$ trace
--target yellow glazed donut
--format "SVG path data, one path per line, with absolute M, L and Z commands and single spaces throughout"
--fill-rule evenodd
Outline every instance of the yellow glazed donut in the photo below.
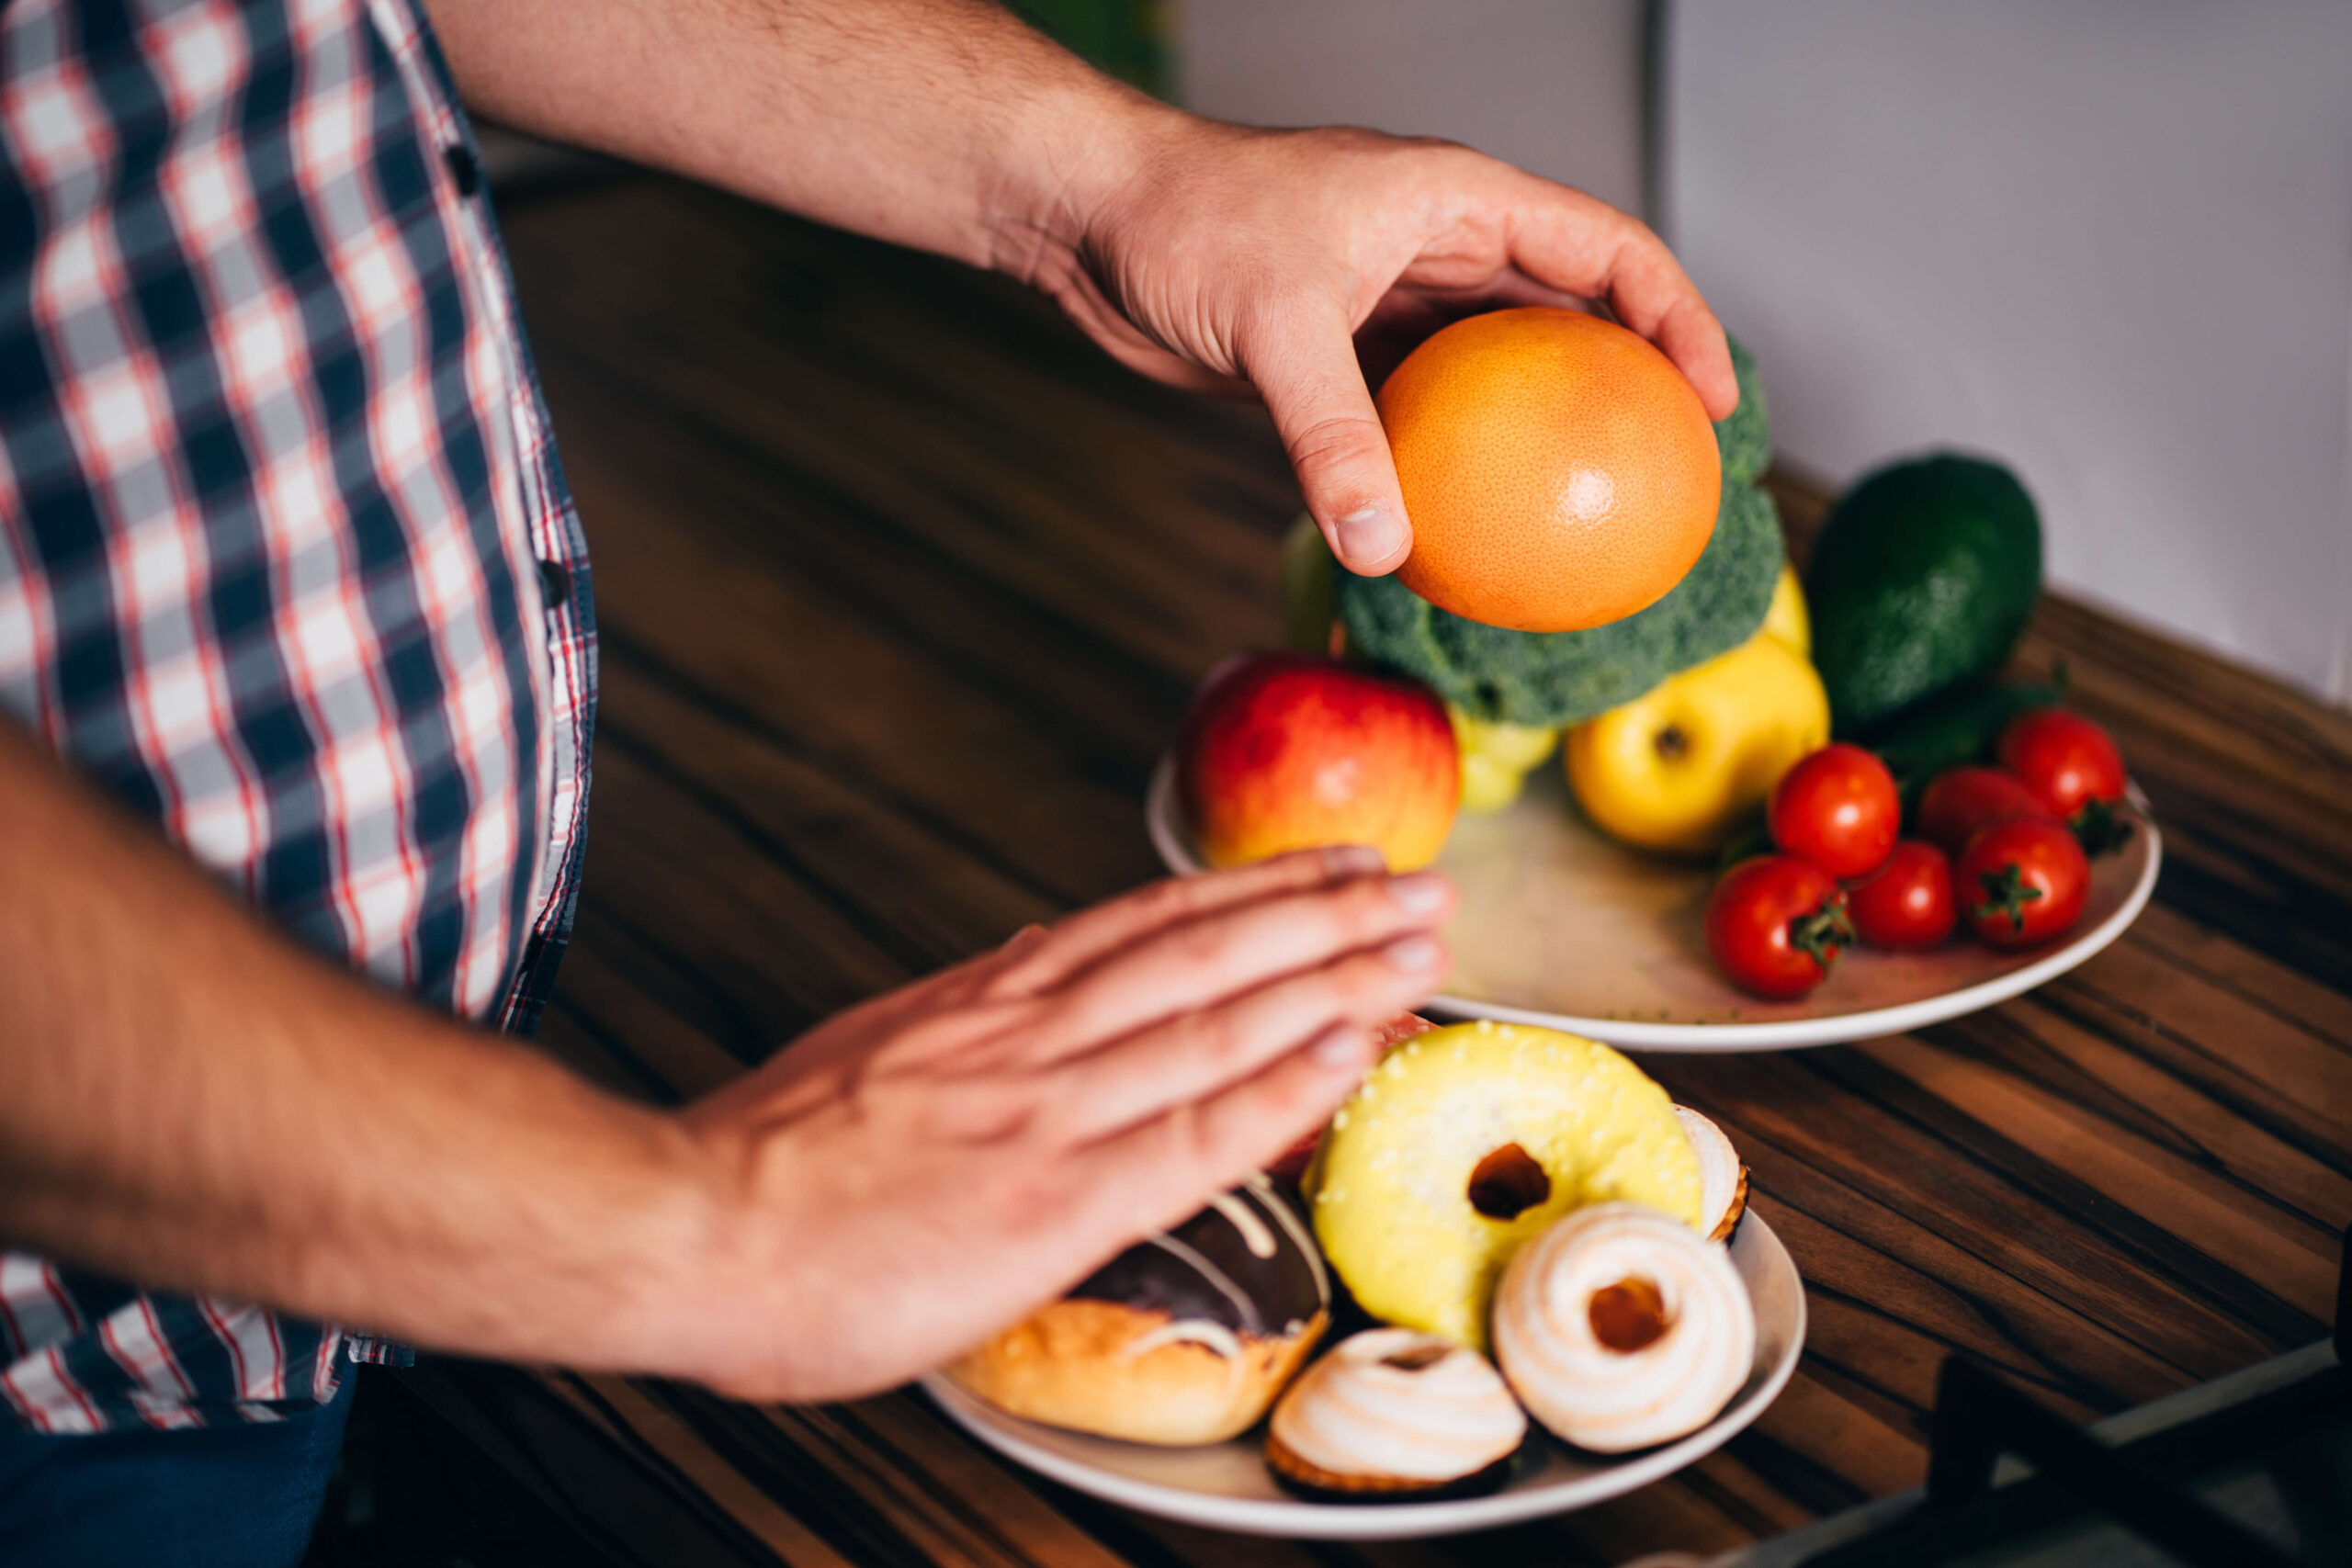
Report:
M 1690 1226 L 1700 1223 L 1702 1183 L 1699 1161 L 1665 1091 L 1618 1052 L 1564 1032 L 1482 1021 L 1431 1031 L 1396 1047 L 1334 1117 L 1305 1179 L 1317 1240 L 1359 1303 L 1374 1317 L 1484 1351 L 1492 1287 L 1512 1253 L 1563 1215 L 1591 1203 L 1616 1200 L 1646 1204 Z

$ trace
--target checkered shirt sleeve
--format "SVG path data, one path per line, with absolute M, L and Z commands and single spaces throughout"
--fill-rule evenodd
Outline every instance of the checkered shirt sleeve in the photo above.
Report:
M 299 940 L 378 981 L 463 1016 L 526 1033 L 536 1026 L 572 916 L 587 793 L 595 658 L 585 544 L 555 459 L 467 123 L 415 0 L 16 0 L 0 10 L 0 708 Z M 28 1253 L 0 1253 L 0 1412 L 46 1433 L 271 1419 L 334 1393 L 341 1359 L 388 1353 L 343 1331 L 232 1302 L 146 1292 Z

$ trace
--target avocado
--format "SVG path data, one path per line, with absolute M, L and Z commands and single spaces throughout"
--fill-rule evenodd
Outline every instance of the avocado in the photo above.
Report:
M 1990 673 L 2007 660 L 2023 630 L 2041 588 L 2041 531 L 2033 502 L 2012 472 L 1997 463 L 1947 453 L 1883 466 L 1856 483 L 1838 502 L 1818 537 L 1807 574 L 1806 595 L 1814 618 L 1814 660 L 1829 694 L 1837 734 L 1849 736 L 1951 688 Z
M 1738 406 L 1725 419 L 1713 423 L 1725 481 L 1753 482 L 1768 468 L 1771 457 L 1771 444 L 1767 406 L 1757 362 L 1736 337 L 1726 333 L 1739 395 Z
M 1958 685 L 1870 728 L 1860 739 L 1892 771 L 1906 804 L 1916 798 L 1928 782 L 1950 767 L 1990 760 L 2000 732 L 2012 718 L 2033 708 L 2060 705 L 2065 694 L 2062 685 L 2038 681 L 1986 680 Z

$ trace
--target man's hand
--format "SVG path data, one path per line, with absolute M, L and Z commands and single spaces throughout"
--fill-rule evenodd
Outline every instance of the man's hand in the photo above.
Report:
M 1178 116 L 1138 142 L 1135 164 L 1080 213 L 1067 244 L 1052 243 L 1050 225 L 1019 231 L 1008 257 L 1116 357 L 1166 381 L 1216 391 L 1253 386 L 1272 412 L 1314 516 L 1340 560 L 1362 575 L 1392 571 L 1410 553 L 1410 530 L 1385 434 L 1368 389 L 1434 330 L 1465 314 L 1513 305 L 1606 303 L 1620 321 L 1655 342 L 1687 374 L 1713 419 L 1730 413 L 1737 393 L 1723 330 L 1677 262 L 1647 227 L 1597 199 L 1448 142 L 1401 140 L 1364 130 L 1254 131 Z
M 1055 1296 L 1144 1231 L 1171 1224 L 1271 1158 L 1330 1113 L 1374 1058 L 1369 1030 L 1427 995 L 1442 978 L 1445 954 L 1430 930 L 1452 912 L 1453 893 L 1433 873 L 1390 880 L 1371 851 L 1340 849 L 1145 889 L 830 1021 L 757 1072 L 689 1110 L 685 1119 L 740 1180 L 724 1263 L 684 1308 L 696 1337 L 669 1358 L 739 1396 L 801 1399 L 872 1392 L 933 1367 Z

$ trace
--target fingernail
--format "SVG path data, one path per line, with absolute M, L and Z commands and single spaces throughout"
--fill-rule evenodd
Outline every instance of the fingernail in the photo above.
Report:
M 1422 935 L 1410 935 L 1391 942 L 1383 949 L 1383 956 L 1391 967 L 1404 973 L 1418 973 L 1435 968 L 1440 960 L 1441 947 L 1434 939 Z
M 1396 878 L 1390 883 L 1388 892 L 1399 908 L 1410 915 L 1424 916 L 1434 914 L 1445 904 L 1449 890 L 1448 883 L 1442 874 L 1425 871 Z
M 1385 869 L 1385 862 L 1380 852 L 1367 845 L 1351 844 L 1331 847 L 1323 852 L 1323 863 L 1327 874 L 1333 879 L 1348 879 L 1370 874 Z
M 1404 522 L 1386 509 L 1370 506 L 1341 518 L 1337 526 L 1339 552 L 1343 560 L 1351 565 L 1368 565 L 1384 561 L 1406 544 L 1408 536 Z
M 1342 1025 L 1329 1030 L 1317 1039 L 1308 1048 L 1311 1058 L 1317 1065 L 1334 1069 L 1351 1068 L 1361 1065 L 1369 1051 L 1369 1040 L 1363 1031 Z

